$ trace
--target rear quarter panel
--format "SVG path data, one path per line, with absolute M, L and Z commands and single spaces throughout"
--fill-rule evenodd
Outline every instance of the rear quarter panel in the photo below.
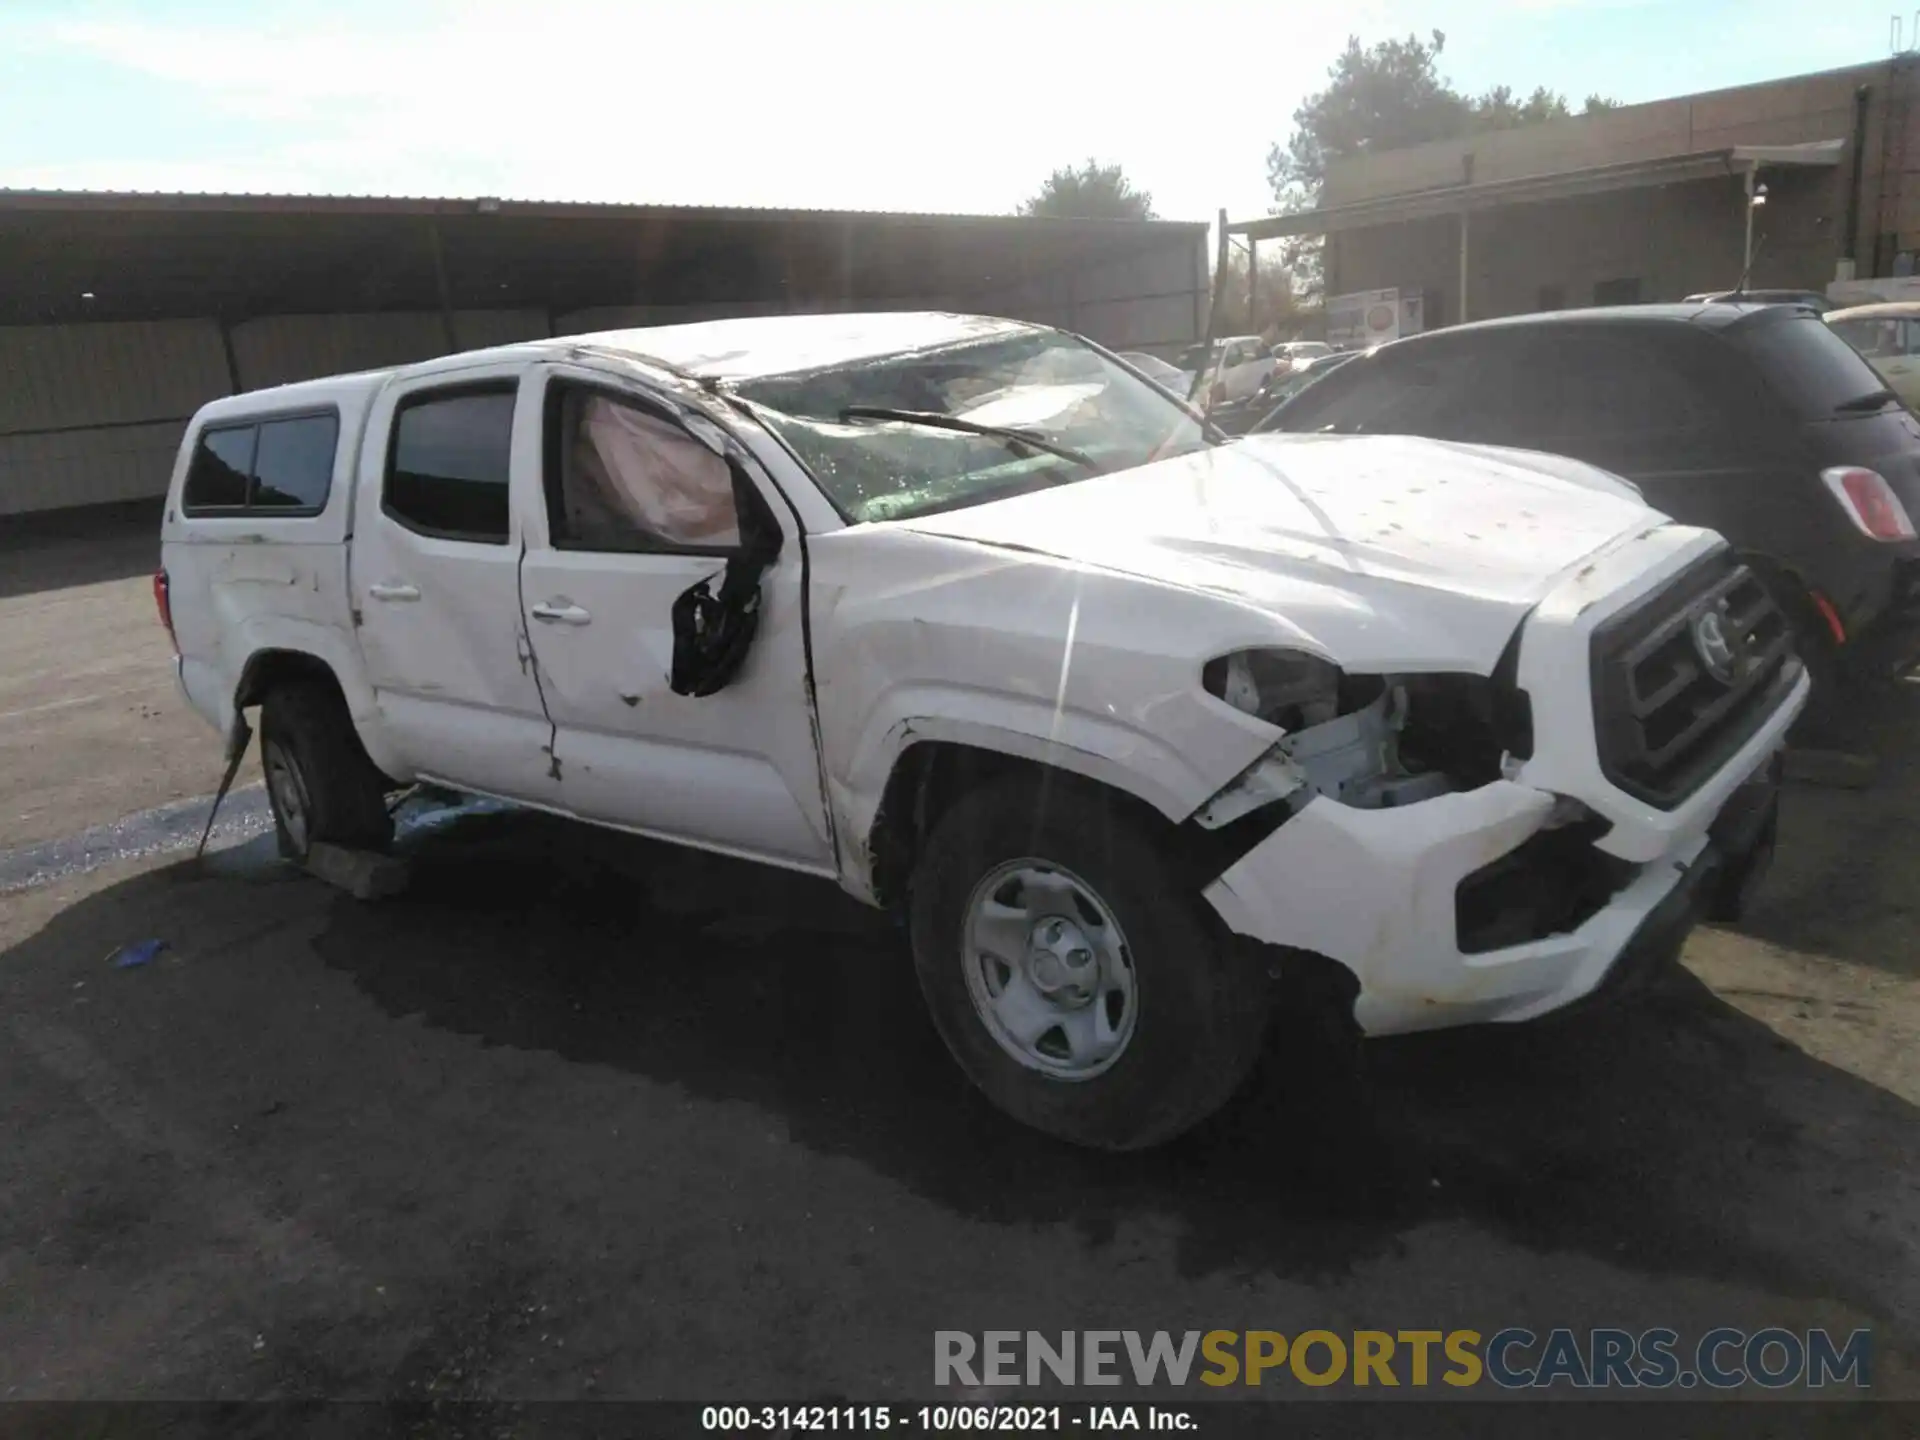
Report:
M 346 584 L 355 464 L 365 418 L 364 397 L 344 395 L 325 402 L 308 397 L 276 405 L 271 391 L 218 402 L 203 409 L 188 428 L 175 464 L 162 526 L 162 564 L 167 572 L 182 686 L 194 708 L 223 733 L 233 724 L 235 691 L 250 659 L 264 650 L 295 650 L 325 660 L 339 680 L 357 719 L 372 712 L 372 698 L 362 677 Z M 268 510 L 189 515 L 184 496 L 186 476 L 201 433 L 208 428 L 295 409 L 307 412 L 332 406 L 341 421 L 327 500 L 317 515 L 280 515 Z

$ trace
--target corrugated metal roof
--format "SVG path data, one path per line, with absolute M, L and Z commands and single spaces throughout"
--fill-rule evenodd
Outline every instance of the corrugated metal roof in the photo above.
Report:
M 594 201 L 566 201 L 483 196 L 459 197 L 364 194 L 334 195 L 261 192 L 99 191 L 0 187 L 0 208 L 31 210 L 167 209 L 282 213 L 305 210 L 317 213 L 461 214 L 492 213 L 558 218 L 582 214 L 610 218 L 653 216 L 722 219 L 733 216 L 763 220 L 786 218 L 969 222 L 1016 226 L 1162 229 L 1166 227 L 1205 230 L 1207 221 L 1032 217 L 1011 214 L 800 207 L 725 206 Z
M 640 205 L 425 197 L 198 194 L 0 189 L 0 325 L 216 315 L 232 323 L 262 315 L 455 309 L 539 309 L 563 313 L 605 305 L 747 302 L 779 310 L 830 300 L 869 307 L 900 297 L 988 297 L 1043 276 L 1087 272 L 1135 253 L 1202 250 L 1203 224 Z

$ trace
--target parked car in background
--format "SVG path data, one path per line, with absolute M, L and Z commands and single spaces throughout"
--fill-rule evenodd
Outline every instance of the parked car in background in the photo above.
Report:
M 1920 550 L 1912 517 L 1920 513 L 1920 423 L 1859 354 L 1808 307 L 1691 303 L 1562 311 L 1467 324 L 1394 342 L 1340 368 L 1280 406 L 1261 428 L 1295 432 L 1414 435 L 1551 452 L 1579 458 L 1632 481 L 1665 514 L 1724 533 L 1788 608 L 1817 672 L 1892 667 L 1920 652 Z M 1504 515 L 1486 523 L 1511 527 L 1524 517 Z
M 1272 348 L 1276 362 L 1276 372 L 1287 370 L 1299 372 L 1314 362 L 1335 354 L 1332 345 L 1319 341 L 1294 341 L 1279 343 Z
M 1786 289 L 1754 290 L 1712 292 L 1686 296 L 1683 303 L 1689 304 L 1734 303 L 1803 305 L 1820 314 L 1834 308 L 1834 302 L 1818 291 Z
M 1260 398 L 1271 408 L 1285 402 L 1341 365 L 1355 358 L 1359 352 L 1329 350 L 1324 354 L 1298 364 L 1290 373 L 1283 375 L 1276 373 L 1261 390 Z
M 1276 368 L 1261 385 L 1258 391 L 1246 400 L 1213 406 L 1209 418 L 1227 435 L 1245 435 L 1259 428 L 1259 423 L 1279 405 L 1347 360 L 1354 358 L 1355 352 L 1342 352 L 1329 349 L 1328 353 L 1317 358 L 1299 362 L 1295 368 Z
M 1258 336 L 1237 336 L 1215 341 L 1210 348 L 1204 344 L 1192 346 L 1182 353 L 1177 362 L 1178 368 L 1202 375 L 1202 392 L 1196 399 L 1216 406 L 1248 400 L 1257 393 L 1260 385 L 1274 369 L 1276 362 L 1270 348 Z
M 1860 353 L 1909 408 L 1920 408 L 1920 303 L 1908 301 L 1865 305 L 1827 311 L 1825 322 Z
M 1272 1004 L 1330 1002 L 1367 1034 L 1534 1019 L 1670 961 L 1700 914 L 1736 914 L 1765 865 L 1777 825 L 1778 751 L 1809 690 L 1783 616 L 1719 536 L 1660 517 L 1621 482 L 1576 461 L 1403 439 L 1221 438 L 1164 391 L 1076 336 L 1010 321 L 946 314 L 786 316 L 555 338 L 221 399 L 188 425 L 167 499 L 156 593 L 186 696 L 242 756 L 256 706 L 268 795 L 285 853 L 389 841 L 388 791 L 420 780 L 817 876 L 901 916 L 932 1021 L 961 1068 L 1003 1110 L 1057 1137 L 1118 1150 L 1169 1140 L 1223 1104 L 1261 1055 Z M 795 1019 L 840 1025 L 855 1046 L 857 1017 L 831 1007 Z
M 1119 357 L 1131 364 L 1149 379 L 1175 395 L 1184 402 L 1188 399 L 1192 390 L 1193 374 L 1146 352 L 1119 352 Z

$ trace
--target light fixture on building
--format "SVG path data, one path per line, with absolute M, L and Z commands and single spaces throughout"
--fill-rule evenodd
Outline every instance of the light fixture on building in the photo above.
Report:
M 91 302 L 96 298 L 94 292 L 90 291 L 85 291 L 80 293 L 79 297 L 82 301 Z
M 481 197 L 476 202 L 476 208 L 479 213 L 490 214 L 499 212 L 502 203 L 497 197 Z
M 1756 207 L 1765 205 L 1767 200 L 1767 188 L 1765 184 L 1757 184 L 1754 189 L 1750 202 L 1751 206 Z

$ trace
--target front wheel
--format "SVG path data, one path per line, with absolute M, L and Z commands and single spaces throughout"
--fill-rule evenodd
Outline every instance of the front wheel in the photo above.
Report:
M 909 912 L 916 970 L 936 1026 L 963 1070 L 997 1106 L 1023 1123 L 1072 1143 L 1111 1150 L 1141 1149 L 1170 1140 L 1217 1110 L 1243 1082 L 1257 1058 L 1269 1011 L 1267 977 L 1257 960 L 1215 937 L 1199 901 L 1176 881 L 1147 827 L 1108 795 L 1072 781 L 1036 785 L 1023 775 L 998 782 L 962 798 L 933 829 L 913 876 Z

